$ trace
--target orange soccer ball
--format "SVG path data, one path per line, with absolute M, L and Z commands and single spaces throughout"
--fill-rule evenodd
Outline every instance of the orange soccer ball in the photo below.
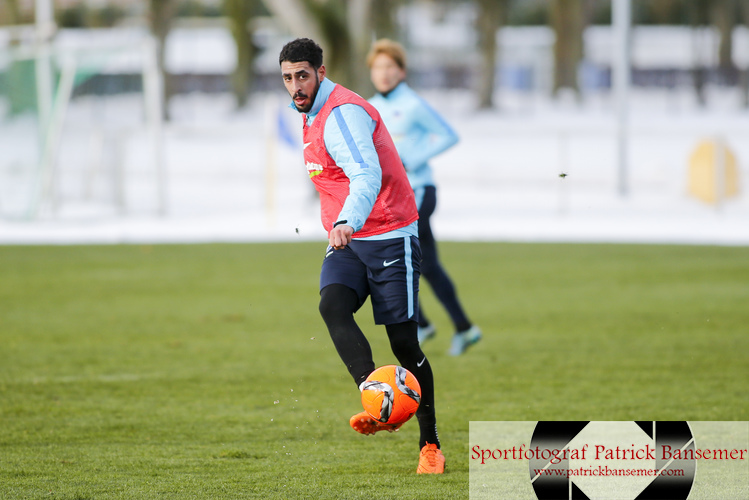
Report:
M 421 396 L 421 388 L 415 376 L 409 371 L 401 366 L 387 365 L 376 369 L 370 374 L 362 385 L 361 399 L 364 410 L 377 421 L 390 424 L 400 424 L 405 422 L 413 416 L 419 407 Z

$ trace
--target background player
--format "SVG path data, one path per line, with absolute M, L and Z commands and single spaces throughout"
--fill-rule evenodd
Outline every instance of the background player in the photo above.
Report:
M 451 280 L 439 261 L 435 239 L 431 230 L 430 218 L 436 207 L 436 189 L 428 160 L 459 142 L 457 135 L 441 116 L 413 91 L 406 83 L 406 56 L 403 47 L 396 42 L 386 39 L 381 39 L 373 44 L 367 59 L 372 81 L 378 93 L 369 101 L 379 111 L 392 137 L 401 159 L 407 171 L 409 181 L 414 191 L 419 215 L 419 236 L 422 253 L 421 275 L 427 279 L 435 294 L 448 313 L 455 327 L 455 331 L 448 354 L 455 356 L 460 355 L 471 345 L 479 341 L 482 335 L 480 329 L 471 323 L 463 309 Z M 420 306 L 418 338 L 421 343 L 435 336 L 436 330 Z

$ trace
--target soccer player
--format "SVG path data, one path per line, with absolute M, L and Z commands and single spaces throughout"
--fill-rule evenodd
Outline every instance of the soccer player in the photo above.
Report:
M 385 325 L 392 350 L 401 365 L 413 373 L 422 388 L 421 403 L 416 414 L 420 429 L 418 473 L 443 473 L 445 461 L 437 433 L 434 403 L 434 382 L 431 367 L 418 342 L 418 283 L 420 271 L 420 254 L 416 204 L 404 169 L 391 138 L 375 108 L 355 93 L 325 78 L 322 49 L 311 39 L 301 38 L 288 43 L 282 49 L 279 58 L 283 82 L 292 99 L 290 106 L 303 114 L 304 158 L 308 173 L 320 196 L 322 222 L 329 235 L 329 243 L 323 260 L 320 278 L 320 312 L 339 355 L 359 388 L 375 367 L 369 343 L 354 319 L 354 313 L 370 298 L 376 323 Z M 351 417 L 350 427 L 363 434 L 373 434 L 382 430 L 395 431 L 401 426 L 380 423 L 363 411 Z
M 412 90 L 406 83 L 406 57 L 403 46 L 385 38 L 374 43 L 367 58 L 371 79 L 378 93 L 369 101 L 379 112 L 391 134 L 414 191 L 419 215 L 419 237 L 422 253 L 421 273 L 427 280 L 441 303 L 447 311 L 455 327 L 449 354 L 455 356 L 462 354 L 468 347 L 481 339 L 482 334 L 479 328 L 471 323 L 463 309 L 451 280 L 439 261 L 435 239 L 431 230 L 430 218 L 436 208 L 436 189 L 428 160 L 457 143 L 457 135 L 441 116 Z M 418 336 L 420 344 L 436 335 L 436 330 L 420 306 Z

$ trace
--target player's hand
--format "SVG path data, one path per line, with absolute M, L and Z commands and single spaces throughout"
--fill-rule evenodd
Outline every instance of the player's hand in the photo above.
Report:
M 351 242 L 352 236 L 354 231 L 352 227 L 344 224 L 340 224 L 331 230 L 329 237 L 329 244 L 333 249 L 338 250 L 342 249 Z

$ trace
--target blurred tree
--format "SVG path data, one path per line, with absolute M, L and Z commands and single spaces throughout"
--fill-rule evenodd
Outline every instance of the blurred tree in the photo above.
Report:
M 372 0 L 263 0 L 268 10 L 280 19 L 295 36 L 312 38 L 323 47 L 325 56 L 324 61 L 330 79 L 364 95 L 371 91 L 371 85 L 366 68 L 365 57 L 377 28 L 387 29 L 388 22 L 392 22 L 393 12 L 400 2 L 396 0 L 383 0 L 376 2 Z
M 732 35 L 733 29 L 737 24 L 737 4 L 735 0 L 713 0 L 710 4 L 710 15 L 712 22 L 718 30 L 720 37 L 718 56 L 718 62 L 719 70 L 727 77 L 736 72 L 736 67 L 732 59 L 733 53 Z
M 85 28 L 87 23 L 86 16 L 86 7 L 81 4 L 75 5 L 66 8 L 58 9 L 56 14 L 58 25 L 62 28 Z
M 222 7 L 221 3 L 213 1 L 208 2 L 204 0 L 180 0 L 177 8 L 176 17 L 194 17 L 198 18 L 205 17 L 220 17 L 225 11 Z M 254 0 L 248 0 L 251 4 Z
M 378 0 L 376 8 L 371 9 L 371 15 L 375 39 L 384 38 L 389 38 L 395 40 L 401 40 L 401 35 L 396 16 L 397 11 L 400 6 L 405 3 L 405 0 Z
M 372 0 L 356 0 L 350 3 L 343 0 L 327 0 L 323 1 L 311 0 L 302 0 L 311 15 L 310 20 L 316 23 L 323 39 L 315 41 L 324 47 L 325 55 L 324 59 L 326 68 L 332 80 L 346 87 L 356 91 L 356 79 L 353 64 L 356 46 L 353 34 L 354 27 L 347 23 L 348 11 L 352 4 L 359 4 L 363 2 L 369 4 Z
M 652 24 L 661 25 L 674 24 L 686 21 L 684 15 L 683 0 L 659 0 L 655 2 L 647 0 L 639 0 L 633 4 L 633 17 L 637 18 L 638 24 Z
M 224 0 L 224 8 L 229 18 L 230 29 L 235 42 L 237 53 L 236 66 L 232 75 L 231 82 L 237 108 L 242 108 L 247 104 L 249 87 L 251 83 L 253 62 L 257 53 L 257 48 L 254 43 L 251 19 L 260 0 Z
M 7 0 L 0 4 L 0 25 L 4 24 L 11 25 L 19 24 L 21 19 L 18 0 Z
M 703 49 L 700 45 L 698 40 L 695 40 L 693 44 L 695 66 L 692 68 L 693 81 L 697 99 L 700 105 L 706 105 L 705 87 L 707 76 L 706 62 L 703 54 L 699 53 Z M 710 0 L 694 0 L 687 3 L 688 18 L 693 31 L 693 36 L 698 35 L 698 30 L 709 24 L 709 4 Z
M 324 63 L 331 79 L 345 85 L 348 79 L 341 75 L 346 75 L 348 57 L 342 57 L 342 52 L 348 50 L 349 43 L 347 29 L 345 22 L 345 4 L 337 0 L 330 1 L 326 0 L 318 2 L 314 0 L 262 0 L 267 9 L 280 20 L 291 32 L 296 37 L 305 37 L 313 39 L 324 49 Z
M 479 76 L 477 92 L 479 110 L 493 107 L 493 96 L 495 84 L 495 78 L 497 63 L 497 42 L 496 37 L 498 31 L 507 18 L 508 0 L 477 0 L 478 8 L 477 28 L 479 48 L 481 55 L 479 67 Z
M 149 0 L 149 23 L 151 32 L 157 40 L 157 65 L 162 76 L 163 86 L 163 103 L 162 116 L 164 120 L 169 121 L 169 102 L 174 93 L 174 85 L 165 67 L 165 49 L 166 39 L 176 12 L 177 0 Z
M 549 15 L 548 8 L 546 4 L 547 0 L 514 0 L 508 8 L 507 17 L 505 24 L 513 26 L 527 26 L 532 25 L 539 26 L 549 24 Z
M 399 6 L 402 2 L 398 0 L 352 0 L 347 2 L 348 8 L 346 16 L 350 31 L 350 37 L 353 44 L 349 66 L 352 72 L 349 81 L 352 89 L 362 95 L 373 95 L 374 87 L 371 82 L 366 62 L 366 56 L 371 46 L 372 42 L 378 38 L 387 37 L 398 40 L 398 25 L 395 15 Z
M 743 90 L 743 104 L 745 108 L 749 108 L 749 63 L 746 65 L 740 73 L 740 85 Z M 742 24 L 749 29 L 749 2 L 741 2 L 739 15 L 742 21 Z
M 585 12 L 583 0 L 552 0 L 549 4 L 552 27 L 556 36 L 554 48 L 554 75 L 553 92 L 555 96 L 563 88 L 570 88 L 579 96 L 579 88 L 577 78 L 578 67 L 583 55 L 583 33 L 585 26 Z

